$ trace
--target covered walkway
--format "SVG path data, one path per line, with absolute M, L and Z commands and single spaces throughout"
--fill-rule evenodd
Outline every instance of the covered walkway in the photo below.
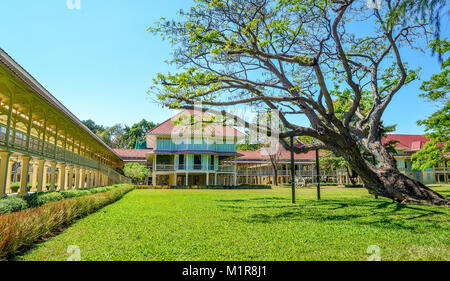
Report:
M 76 117 L 6 53 L 0 48 L 0 198 L 14 192 L 20 182 L 17 193 L 24 196 L 29 192 L 37 192 L 101 186 L 119 183 L 129 183 L 129 179 L 121 175 L 118 171 L 122 166 L 123 162 L 120 157 L 93 133 Z

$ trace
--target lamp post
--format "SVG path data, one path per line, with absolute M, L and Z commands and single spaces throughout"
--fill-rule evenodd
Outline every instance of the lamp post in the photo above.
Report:
M 316 164 L 317 182 L 317 200 L 321 200 L 320 189 L 320 168 L 319 153 L 319 149 L 316 149 Z
M 294 156 L 294 139 L 293 135 L 290 136 L 291 148 L 291 175 L 292 193 L 292 204 L 294 204 L 296 203 L 295 192 L 295 175 Z

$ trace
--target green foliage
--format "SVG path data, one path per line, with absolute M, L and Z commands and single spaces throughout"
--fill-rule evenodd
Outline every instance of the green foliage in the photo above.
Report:
M 88 190 L 68 190 L 66 191 L 61 191 L 60 193 L 63 197 L 67 199 L 68 198 L 72 198 L 76 197 L 85 196 L 92 194 L 94 194 Z
M 425 145 L 423 149 L 412 156 L 413 164 L 413 169 L 426 169 L 431 168 L 440 163 L 444 163 L 446 155 L 450 152 L 450 102 L 449 98 L 450 86 L 450 56 L 443 61 L 441 68 L 443 72 L 433 75 L 429 81 L 422 82 L 421 90 L 425 92 L 420 95 L 431 101 L 437 102 L 443 104 L 441 108 L 426 119 L 418 121 L 418 124 L 424 126 L 427 134 L 431 141 Z M 435 40 L 429 45 L 444 57 L 450 50 L 450 42 L 445 39 L 443 40 Z
M 96 134 L 101 132 L 105 130 L 106 128 L 104 126 L 96 124 L 93 120 L 89 119 L 90 120 L 85 120 L 81 122 L 86 126 L 93 132 Z
M 0 243 L 0 260 L 14 256 L 18 251 L 30 246 L 35 242 L 40 241 L 44 238 L 50 237 L 59 231 L 64 227 L 72 223 L 79 218 L 86 216 L 98 210 L 103 207 L 120 199 L 125 194 L 132 190 L 134 186 L 128 185 L 123 185 L 106 193 L 92 195 L 81 198 L 73 198 L 56 202 L 49 203 L 37 208 L 15 213 L 2 215 L 0 217 L 0 232 L 1 236 Z
M 434 25 L 435 29 L 434 36 L 436 40 L 440 40 L 441 32 L 441 22 L 443 13 L 448 13 L 448 1 L 444 0 L 400 0 L 393 11 L 393 12 L 388 15 L 388 22 L 392 24 L 392 23 L 397 22 L 403 22 L 411 19 L 420 20 L 428 22 Z M 440 57 L 443 51 L 439 48 L 437 50 L 433 50 L 433 52 L 438 52 Z
M 345 168 L 349 165 L 347 161 L 342 157 L 337 157 L 334 153 L 330 152 L 326 152 L 325 154 L 320 157 L 320 169 L 326 172 L 333 171 L 337 169 Z
M 155 127 L 156 125 L 155 123 L 147 121 L 145 119 L 135 124 L 130 127 L 125 125 L 117 124 L 111 127 L 106 127 L 101 125 L 97 125 L 94 121 L 90 120 L 83 121 L 84 124 L 101 139 L 109 146 L 113 148 L 126 148 L 131 149 L 135 148 L 136 144 L 145 141 L 147 131 Z
M 135 124 L 131 127 L 125 126 L 123 134 L 121 137 L 122 139 L 122 147 L 131 149 L 135 148 L 136 143 L 140 143 L 144 141 L 146 137 L 146 133 L 151 129 L 157 126 L 155 124 L 144 119 L 138 123 Z
M 262 146 L 262 144 L 238 144 L 237 147 L 237 151 L 255 151 L 259 150 Z
M 271 185 L 264 185 L 244 184 L 240 184 L 242 185 L 234 186 L 225 186 L 219 185 L 209 186 L 205 185 L 195 186 L 171 186 L 170 189 L 204 189 L 223 190 L 221 189 L 230 190 L 244 190 L 249 189 L 247 190 L 256 189 L 271 189 Z
M 86 190 L 88 191 L 92 194 L 101 193 L 106 192 L 118 187 L 116 184 L 115 186 L 111 186 L 99 187 L 88 189 Z
M 41 206 L 47 203 L 52 202 L 60 201 L 64 199 L 64 196 L 59 192 L 50 192 L 46 193 L 35 193 L 30 195 L 25 198 L 27 201 L 30 208 L 33 208 Z
M 0 200 L 0 214 L 5 214 L 20 211 L 28 208 L 28 206 L 27 202 L 23 198 L 12 196 L 1 199 Z
M 450 57 L 443 61 L 441 66 L 442 72 L 432 75 L 429 81 L 424 81 L 420 89 L 425 92 L 420 95 L 427 99 L 434 101 L 438 101 L 448 99 L 448 95 L 450 91 Z M 450 51 L 450 42 L 446 38 L 442 40 L 436 40 L 432 41 L 430 45 L 433 50 L 443 55 Z
M 15 197 L 13 196 L 0 200 L 0 214 L 14 212 L 30 208 L 35 208 L 51 202 L 61 201 L 61 200 L 78 197 L 92 195 L 90 194 L 104 193 L 116 188 L 120 187 L 122 185 L 114 185 L 112 186 L 98 187 L 86 189 L 77 189 L 61 191 L 49 192 L 43 192 L 30 194 L 24 197 Z M 25 201 L 25 204 L 21 203 Z
M 126 177 L 130 178 L 134 181 L 133 182 L 137 183 L 144 180 L 147 177 L 151 175 L 151 171 L 143 165 L 138 163 L 128 163 L 124 165 L 123 171 Z
M 57 237 L 39 245 L 19 258 L 32 261 L 67 261 L 67 245 L 78 245 L 82 250 L 82 259 L 86 261 L 158 261 L 203 260 L 225 261 L 236 260 L 256 261 L 269 260 L 274 261 L 311 260 L 355 260 L 366 261 L 369 256 L 366 251 L 370 245 L 380 245 L 383 260 L 450 260 L 450 245 L 448 241 L 450 208 L 429 206 L 407 206 L 394 203 L 390 200 L 381 198 L 376 200 L 364 189 L 331 188 L 322 190 L 323 201 L 317 202 L 315 189 L 308 188 L 297 190 L 297 204 L 291 204 L 291 190 L 286 188 L 275 188 L 266 190 L 219 190 L 212 192 L 208 190 L 134 190 L 116 203 L 77 222 Z M 448 195 L 450 187 L 442 187 L 435 190 Z M 120 245 L 120 249 L 110 245 Z
M 17 193 L 20 187 L 20 182 L 13 182 L 15 183 L 11 183 L 10 188 L 12 192 L 13 193 Z

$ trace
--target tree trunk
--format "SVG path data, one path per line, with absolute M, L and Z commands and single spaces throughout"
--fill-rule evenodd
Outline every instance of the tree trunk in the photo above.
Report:
M 346 158 L 349 163 L 351 168 L 358 174 L 371 194 L 386 197 L 403 204 L 418 204 L 441 205 L 450 205 L 450 201 L 427 187 L 418 181 L 411 179 L 400 172 L 397 168 L 396 162 L 393 156 L 388 153 L 381 143 L 371 143 L 370 151 L 376 156 L 380 164 L 379 167 L 373 165 L 369 162 L 364 160 L 357 145 L 350 146 L 345 149 L 345 153 L 341 150 L 341 155 Z
M 278 186 L 278 172 L 276 167 L 274 167 L 274 185 L 277 186 Z

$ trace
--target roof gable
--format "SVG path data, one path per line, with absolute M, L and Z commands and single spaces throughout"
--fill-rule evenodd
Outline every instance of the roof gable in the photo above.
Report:
M 193 135 L 213 136 L 236 137 L 244 137 L 245 135 L 238 130 L 230 126 L 224 126 L 217 124 L 211 124 L 198 129 L 194 129 L 192 125 L 183 123 L 181 120 L 190 118 L 192 115 L 196 118 L 201 120 L 202 116 L 209 113 L 204 113 L 197 110 L 184 110 L 176 115 L 160 124 L 147 132 L 147 135 L 155 135 L 170 136 L 176 133 L 188 133 L 192 132 Z M 180 124 L 175 124 L 180 121 Z
M 382 143 L 385 144 L 391 142 L 397 142 L 396 149 L 410 151 L 416 151 L 421 150 L 426 143 L 430 141 L 430 139 L 425 136 L 421 135 L 417 135 L 397 134 L 388 134 L 387 136 L 382 139 Z

